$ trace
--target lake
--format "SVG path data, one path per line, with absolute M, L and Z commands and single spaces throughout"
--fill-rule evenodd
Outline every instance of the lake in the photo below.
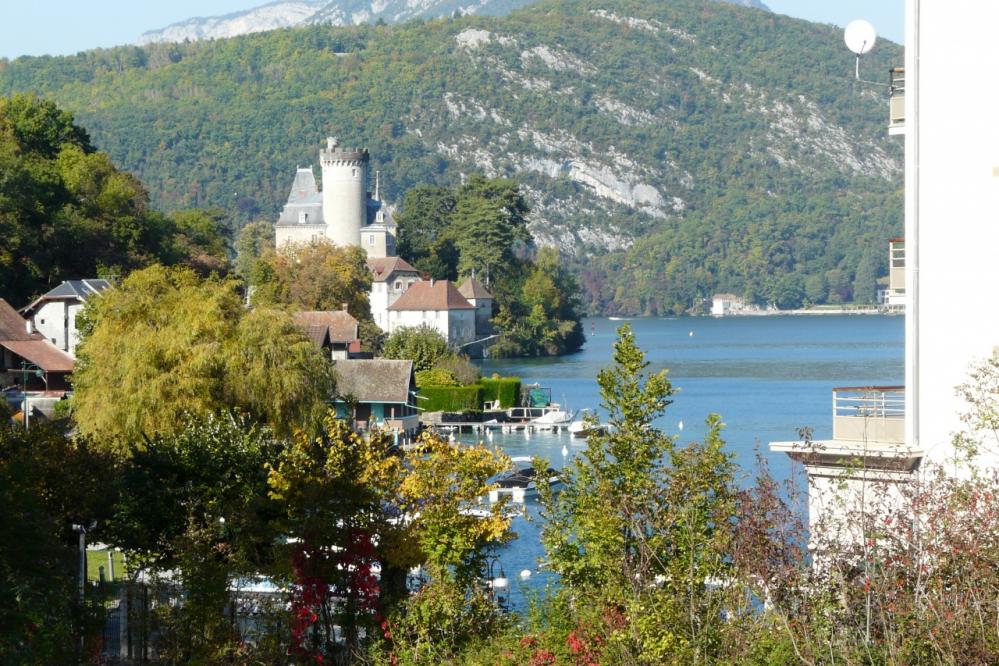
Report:
M 704 419 L 711 411 L 720 414 L 726 426 L 722 437 L 747 475 L 752 472 L 757 448 L 763 451 L 775 476 L 785 478 L 791 470 L 788 457 L 767 451 L 767 442 L 797 439 L 798 428 L 811 427 L 816 440 L 832 436 L 831 389 L 838 386 L 899 385 L 904 383 L 904 316 L 853 315 L 639 318 L 629 321 L 652 369 L 669 368 L 669 377 L 678 393 L 657 426 L 685 441 L 700 439 L 705 432 Z M 495 372 L 552 388 L 552 399 L 572 409 L 595 408 L 602 414 L 596 377 L 599 370 L 610 365 L 617 328 L 625 322 L 594 318 L 583 321 L 588 340 L 583 350 L 570 356 L 542 359 L 487 359 L 479 362 L 485 377 Z M 538 541 L 538 525 L 529 519 L 516 518 L 514 527 L 520 538 L 500 550 L 500 561 L 513 586 L 510 602 L 517 608 L 523 603 L 525 588 L 536 588 L 547 576 L 535 573 L 525 587 L 517 582 L 517 572 L 527 569 L 537 572 L 537 558 L 544 553 Z M 569 460 L 583 445 L 566 434 L 497 434 L 487 443 L 502 448 L 509 456 L 538 455 L 549 458 L 555 468 L 563 465 L 563 447 Z M 472 441 L 476 436 L 464 435 L 461 440 Z

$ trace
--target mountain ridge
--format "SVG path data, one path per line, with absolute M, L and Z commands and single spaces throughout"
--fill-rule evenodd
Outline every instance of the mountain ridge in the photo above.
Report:
M 464 3 L 459 0 L 333 0 L 276 0 L 259 6 L 218 16 L 194 17 L 143 33 L 135 43 L 141 45 L 162 42 L 178 42 L 231 37 L 276 29 L 314 24 L 326 24 L 336 26 L 354 25 L 381 20 L 392 23 L 418 18 L 437 18 L 455 13 L 468 14 L 502 15 L 513 9 L 528 5 L 536 0 L 476 0 Z M 750 8 L 771 11 L 761 0 L 716 0 Z
M 237 220 L 276 219 L 298 165 L 314 164 L 321 138 L 332 134 L 353 145 L 368 145 L 387 200 L 397 205 L 406 189 L 423 182 L 453 185 L 472 172 L 517 178 L 532 204 L 531 231 L 540 244 L 556 245 L 576 262 L 591 312 L 661 314 L 687 311 L 715 291 L 740 293 L 755 301 L 830 302 L 873 299 L 876 278 L 887 271 L 885 241 L 901 231 L 901 146 L 886 137 L 884 97 L 852 79 L 852 60 L 836 28 L 699 0 L 673 0 L 653 6 L 632 0 L 548 0 L 503 17 L 471 17 L 416 22 L 395 26 L 307 27 L 208 42 L 127 47 L 57 59 L 24 59 L 0 65 L 0 93 L 36 89 L 73 111 L 101 148 L 147 183 L 156 205 L 171 210 L 192 206 L 220 206 Z M 899 62 L 901 48 L 883 41 L 868 58 L 871 72 Z

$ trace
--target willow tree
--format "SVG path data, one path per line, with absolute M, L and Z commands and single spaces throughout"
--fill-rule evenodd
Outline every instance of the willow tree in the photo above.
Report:
M 80 433 L 120 452 L 155 435 L 175 432 L 186 421 L 183 416 L 235 411 L 271 425 L 280 434 L 315 421 L 332 389 L 330 364 L 286 313 L 276 310 L 244 308 L 234 281 L 214 277 L 203 279 L 190 270 L 155 266 L 136 272 L 87 306 L 85 327 L 87 332 L 80 346 L 74 381 L 74 414 Z

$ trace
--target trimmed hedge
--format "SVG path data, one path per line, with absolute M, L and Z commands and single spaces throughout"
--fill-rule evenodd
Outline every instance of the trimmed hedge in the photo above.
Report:
M 484 387 L 480 384 L 466 386 L 431 386 L 421 387 L 418 392 L 417 405 L 420 409 L 427 412 L 446 411 L 459 412 L 469 410 L 482 410 Z
M 519 405 L 521 386 L 521 380 L 517 377 L 502 377 L 498 378 L 483 378 L 480 382 L 483 387 L 483 401 L 490 402 L 499 400 L 501 408 L 505 409 L 515 407 Z

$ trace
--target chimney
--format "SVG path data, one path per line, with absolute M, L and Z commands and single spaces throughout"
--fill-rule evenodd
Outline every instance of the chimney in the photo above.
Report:
M 29 318 L 26 321 L 26 329 L 28 334 L 31 335 L 35 333 L 35 329 L 33 319 Z
M 341 310 L 345 312 L 349 311 L 348 310 L 348 304 L 345 302 L 341 304 Z
M 430 280 L 430 287 L 433 288 L 435 284 L 435 280 L 436 279 L 432 278 Z

